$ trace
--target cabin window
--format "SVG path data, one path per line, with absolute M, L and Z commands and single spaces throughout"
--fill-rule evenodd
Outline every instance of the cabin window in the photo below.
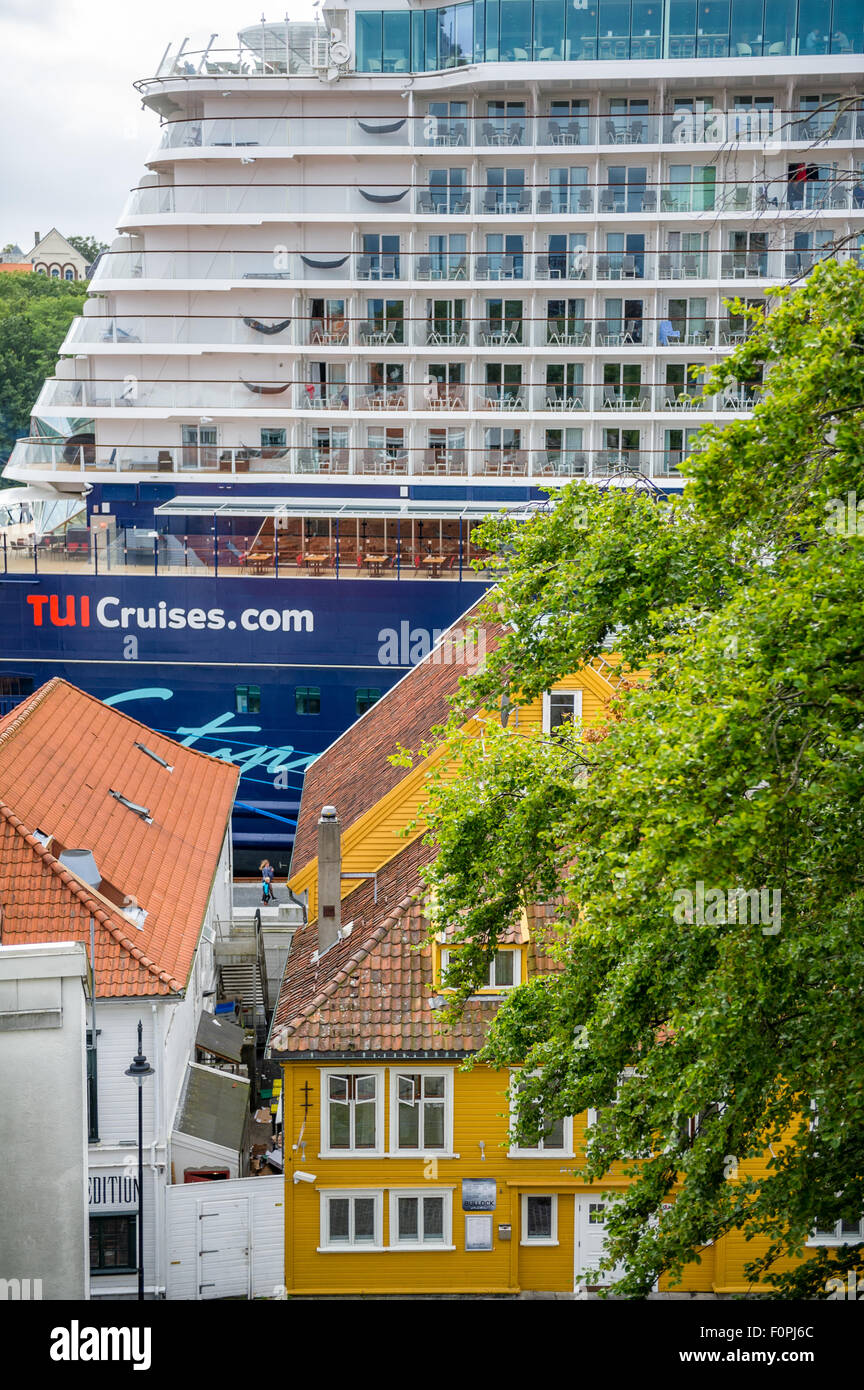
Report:
M 522 1194 L 522 1222 L 521 1245 L 557 1245 L 557 1194 Z
M 321 708 L 321 692 L 319 687 L 295 687 L 295 711 L 297 715 L 319 715 Z
M 91 1216 L 89 1221 L 90 1273 L 134 1273 L 137 1269 L 136 1236 L 137 1216 L 132 1215 L 107 1215 Z
M 359 717 L 374 706 L 381 697 L 383 691 L 379 688 L 358 688 L 355 693 L 355 707 L 357 716 Z
M 261 710 L 261 691 L 259 685 L 237 685 L 235 689 L 235 712 L 245 714 L 258 714 Z
M 451 1147 L 450 1131 L 451 1089 L 452 1081 L 450 1073 L 439 1071 L 419 1071 L 415 1073 L 401 1072 L 392 1074 L 391 1112 L 394 1116 L 393 1150 L 421 1152 L 432 1151 L 449 1151 Z
M 382 1192 L 356 1191 L 349 1193 L 321 1193 L 321 1247 L 333 1249 L 380 1247 L 382 1242 Z
M 379 1101 L 379 1077 L 377 1073 L 329 1073 L 323 1075 L 326 1128 L 325 1135 L 327 1151 L 333 1153 L 369 1152 L 381 1149 L 380 1136 L 383 1108 Z
M 390 1246 L 431 1246 L 441 1248 L 452 1247 L 452 1196 L 451 1192 L 441 1193 L 394 1191 L 390 1193 Z

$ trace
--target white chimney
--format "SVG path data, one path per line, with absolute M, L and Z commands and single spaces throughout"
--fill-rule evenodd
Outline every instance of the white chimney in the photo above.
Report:
M 324 806 L 318 824 L 318 954 L 319 958 L 337 942 L 341 927 L 341 828 L 335 806 Z

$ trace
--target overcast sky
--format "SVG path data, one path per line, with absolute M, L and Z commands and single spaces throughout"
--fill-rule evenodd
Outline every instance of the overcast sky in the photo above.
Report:
M 2 103 L 3 139 L 0 143 L 0 186 L 3 190 L 0 244 L 16 243 L 27 253 L 37 230 L 43 235 L 55 224 L 63 234 L 90 234 L 109 243 L 128 189 L 139 182 L 145 156 L 156 143 L 159 117 L 150 110 L 143 111 L 132 81 L 152 75 L 169 41 L 175 49 L 188 34 L 191 48 L 204 46 L 214 30 L 234 45 L 238 30 L 260 20 L 263 0 L 141 0 L 0 0 L 0 50 L 5 58 Z M 312 0 L 291 0 L 290 19 L 308 19 L 314 15 Z M 280 20 L 286 11 L 272 3 L 263 7 L 267 20 Z

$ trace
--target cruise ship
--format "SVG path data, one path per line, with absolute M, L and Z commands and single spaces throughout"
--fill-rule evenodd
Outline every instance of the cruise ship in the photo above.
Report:
M 671 493 L 702 425 L 746 417 L 760 397 L 758 379 L 706 398 L 698 377 L 745 338 L 749 324 L 727 301 L 762 305 L 771 286 L 802 279 L 822 257 L 864 257 L 863 0 L 476 0 L 444 7 L 400 0 L 373 10 L 347 2 L 322 8 L 319 22 L 254 23 L 233 37 L 172 45 L 136 90 L 154 116 L 153 148 L 93 276 L 88 299 L 4 471 L 36 523 L 4 530 L 0 585 L 0 711 L 55 672 L 187 742 L 240 762 L 244 771 L 234 824 L 238 867 L 266 852 L 285 862 L 305 766 L 417 660 L 494 579 L 474 538 L 483 516 L 509 507 L 523 514 L 569 480 L 637 479 Z

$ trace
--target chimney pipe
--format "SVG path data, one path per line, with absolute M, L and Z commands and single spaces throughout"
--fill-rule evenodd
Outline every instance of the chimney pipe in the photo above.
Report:
M 323 956 L 338 940 L 341 927 L 341 830 L 336 808 L 332 806 L 323 806 L 318 824 L 318 956 Z
M 34 234 L 34 248 L 39 246 L 41 238 L 38 229 Z

